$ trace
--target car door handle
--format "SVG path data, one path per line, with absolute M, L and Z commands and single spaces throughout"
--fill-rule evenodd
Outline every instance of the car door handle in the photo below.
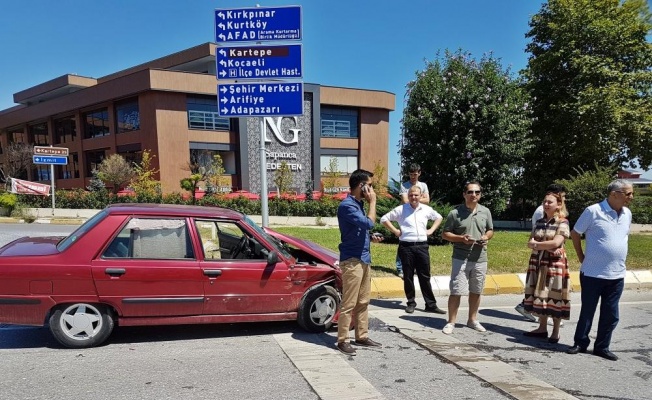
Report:
M 123 268 L 106 268 L 105 271 L 106 274 L 112 277 L 118 277 L 126 273 L 126 270 Z
M 211 277 L 217 277 L 222 275 L 222 270 L 217 269 L 219 270 L 208 269 L 210 270 L 205 270 L 203 271 L 204 275 Z

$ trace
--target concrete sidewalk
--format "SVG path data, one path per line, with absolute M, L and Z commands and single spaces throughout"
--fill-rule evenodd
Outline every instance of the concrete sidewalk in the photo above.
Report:
M 524 293 L 525 273 L 521 274 L 509 274 L 487 275 L 483 295 L 516 294 L 520 294 Z M 372 287 L 371 298 L 375 299 L 394 298 L 399 298 L 404 297 L 403 280 L 395 276 L 393 277 L 380 277 L 372 278 Z M 640 270 L 638 271 L 627 271 L 625 279 L 625 289 L 630 290 L 647 289 L 652 288 L 652 271 L 648 270 Z M 431 283 L 435 296 L 448 296 L 450 293 L 449 289 L 450 276 L 436 276 L 431 278 Z M 576 292 L 581 291 L 579 276 L 579 271 L 574 271 L 570 273 L 571 279 L 572 290 Z M 417 290 L 417 299 L 421 296 L 418 280 L 415 277 L 415 286 Z

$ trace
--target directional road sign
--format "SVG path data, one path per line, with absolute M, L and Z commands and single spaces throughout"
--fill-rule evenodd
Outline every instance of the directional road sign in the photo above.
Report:
M 273 41 L 301 40 L 301 6 L 288 6 L 284 7 L 264 7 L 229 9 L 215 9 L 215 32 L 216 42 L 220 43 L 224 42 Z
M 35 155 L 47 155 L 68 156 L 69 154 L 69 149 L 67 148 L 60 147 L 38 146 L 34 146 L 34 150 L 33 151 Z
M 219 115 L 225 117 L 295 116 L 303 115 L 303 82 L 267 82 L 265 83 L 248 83 L 218 84 L 217 90 L 218 94 L 218 105 Z
M 216 71 L 218 79 L 246 79 L 287 78 L 302 78 L 302 44 L 293 44 L 292 45 L 270 46 L 232 47 L 223 47 L 218 49 L 216 55 Z
M 63 156 L 45 156 L 33 155 L 33 163 L 36 164 L 46 164 L 63 165 L 67 165 L 68 163 L 68 158 Z

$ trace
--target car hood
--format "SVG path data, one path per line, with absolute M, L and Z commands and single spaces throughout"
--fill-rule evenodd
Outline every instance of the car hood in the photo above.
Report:
M 59 252 L 56 246 L 64 237 L 56 236 L 51 236 L 49 237 L 23 237 L 11 242 L 0 248 L 0 256 L 36 256 L 58 254 Z
M 265 226 L 264 230 L 269 234 L 291 245 L 301 249 L 328 265 L 334 267 L 339 265 L 339 254 L 316 243 L 278 232 L 266 227 Z

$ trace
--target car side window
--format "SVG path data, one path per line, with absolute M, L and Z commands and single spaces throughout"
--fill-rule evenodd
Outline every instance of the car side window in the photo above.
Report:
M 125 258 L 148 259 L 194 259 L 195 257 L 188 231 L 186 220 L 178 218 L 132 218 L 112 241 L 103 254 L 102 258 Z
M 256 242 L 236 223 L 229 221 L 200 220 L 195 221 L 197 231 L 201 239 L 205 259 L 210 260 L 256 259 L 261 258 L 260 251 L 256 252 L 255 247 Z

